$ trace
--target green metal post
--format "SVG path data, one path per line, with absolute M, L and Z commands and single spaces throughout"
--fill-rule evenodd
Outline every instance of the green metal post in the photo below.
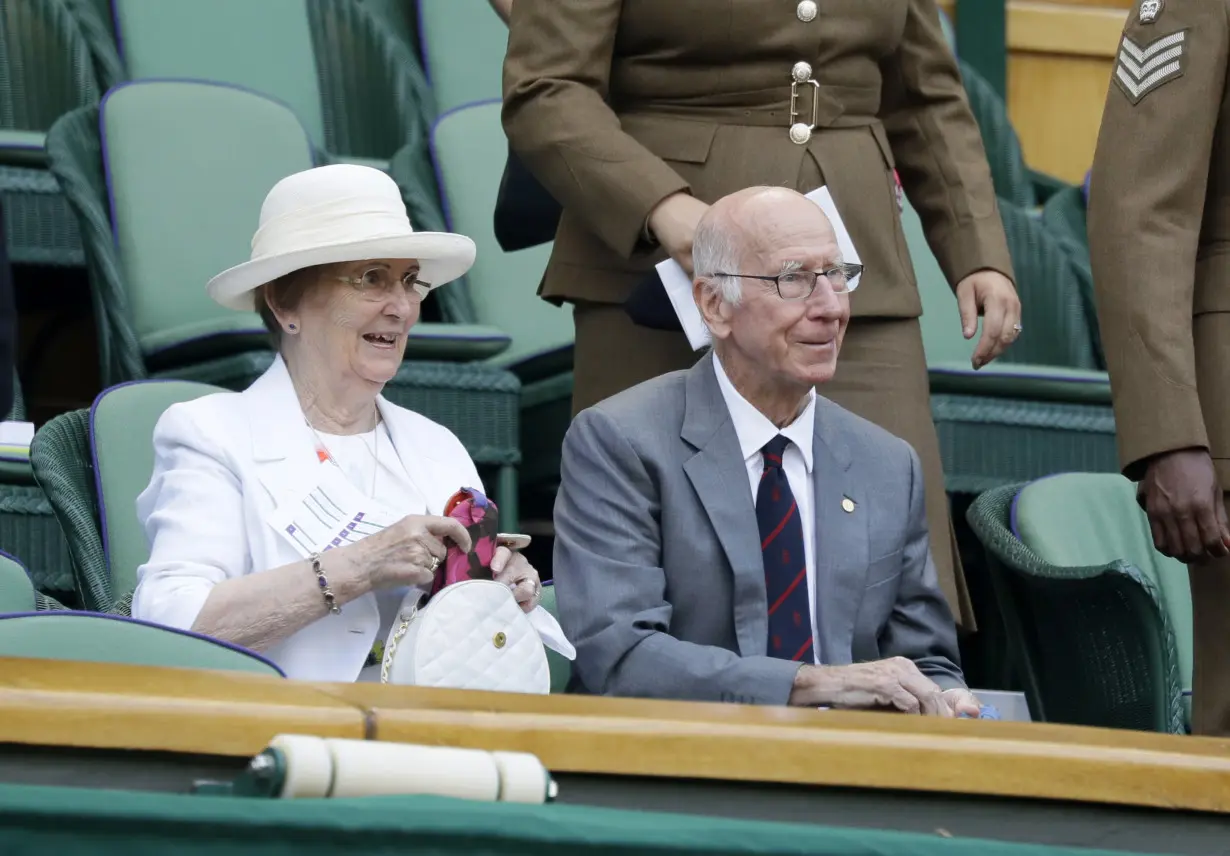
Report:
M 957 52 L 961 59 L 976 69 L 1002 97 L 1006 98 L 1007 67 L 1006 12 L 1007 0 L 957 0 L 955 11 L 955 25 L 957 41 Z

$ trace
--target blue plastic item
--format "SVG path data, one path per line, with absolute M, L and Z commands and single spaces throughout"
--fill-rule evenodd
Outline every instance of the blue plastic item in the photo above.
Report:
M 980 709 L 980 713 L 977 719 L 990 720 L 1001 720 L 1001 716 L 995 707 L 988 705 L 983 705 Z M 958 718 L 975 718 L 965 714 L 959 714 Z

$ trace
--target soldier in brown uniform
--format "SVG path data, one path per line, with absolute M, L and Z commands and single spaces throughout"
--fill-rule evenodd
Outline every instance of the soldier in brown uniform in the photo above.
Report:
M 574 412 L 651 377 L 695 363 L 684 334 L 635 326 L 620 304 L 667 252 L 690 271 L 692 235 L 709 202 L 752 185 L 779 185 L 806 192 L 827 184 L 865 266 L 842 351 L 842 366 L 823 394 L 911 443 L 923 460 L 933 556 L 948 601 L 964 626 L 973 625 L 951 531 L 919 323 L 921 304 L 900 218 L 894 168 L 926 228 L 929 243 L 956 292 L 967 337 L 976 335 L 978 314 L 984 315 L 983 334 L 973 357 L 976 368 L 996 357 L 1019 334 L 1020 309 L 984 149 L 932 0 L 514 0 L 505 72 L 504 122 L 511 146 L 564 209 L 540 294 L 548 299 L 573 303 L 576 329 Z
M 1204 734 L 1230 734 L 1230 536 L 1223 493 L 1230 490 L 1230 206 L 1230 92 L 1226 86 L 1230 33 L 1230 0 L 1138 0 L 1124 30 L 1108 96 L 1091 179 L 1089 234 L 1101 332 L 1112 385 L 1121 462 L 1126 476 L 1139 482 L 1139 498 L 1148 515 L 1158 550 L 1189 563 L 1195 622 L 1194 731 Z

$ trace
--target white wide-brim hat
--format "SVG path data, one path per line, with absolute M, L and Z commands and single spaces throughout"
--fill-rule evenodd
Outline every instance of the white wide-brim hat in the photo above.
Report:
M 261 208 L 259 226 L 251 242 L 251 259 L 214 276 L 207 285 L 208 296 L 226 308 L 250 312 L 256 308 L 255 289 L 293 271 L 316 265 L 372 259 L 417 259 L 420 264 L 419 279 L 434 288 L 465 275 L 475 260 L 476 248 L 470 237 L 449 233 L 413 231 L 399 188 L 389 176 L 375 168 L 344 163 L 305 170 L 282 179 L 269 192 Z

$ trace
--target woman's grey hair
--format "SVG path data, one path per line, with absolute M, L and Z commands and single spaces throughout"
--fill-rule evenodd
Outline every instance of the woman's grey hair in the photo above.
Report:
M 715 275 L 737 273 L 742 260 L 742 254 L 735 239 L 736 228 L 726 217 L 711 217 L 702 221 L 694 235 L 692 251 L 693 268 L 698 278 L 703 279 L 705 288 L 719 293 L 725 302 L 736 306 L 740 301 L 742 294 L 741 283 L 736 277 Z

